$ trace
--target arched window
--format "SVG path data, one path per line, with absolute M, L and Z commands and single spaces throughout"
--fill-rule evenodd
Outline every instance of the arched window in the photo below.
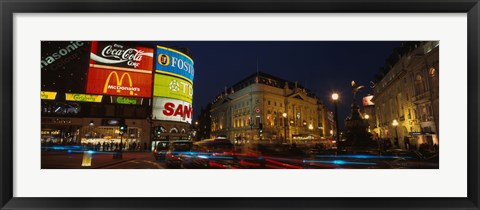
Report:
M 178 133 L 178 129 L 174 127 L 170 129 L 170 133 Z
M 432 67 L 429 69 L 429 73 L 430 77 L 435 78 L 437 73 L 435 68 L 433 67 Z
M 276 111 L 274 111 L 273 114 L 273 126 L 278 126 L 278 116 Z
M 425 92 L 425 86 L 423 77 L 419 74 L 416 75 L 415 84 L 415 89 L 416 95 L 419 95 Z

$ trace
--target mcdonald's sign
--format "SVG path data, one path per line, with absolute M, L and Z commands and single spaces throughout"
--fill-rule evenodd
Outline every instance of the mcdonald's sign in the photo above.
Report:
M 151 98 L 151 89 L 152 73 L 118 70 L 113 70 L 101 68 L 93 68 L 91 67 L 88 73 L 87 86 L 87 93 L 93 94 L 112 95 L 124 96 L 133 97 L 140 97 Z

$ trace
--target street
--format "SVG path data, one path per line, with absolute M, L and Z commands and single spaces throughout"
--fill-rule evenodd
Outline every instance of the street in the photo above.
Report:
M 311 147 L 306 147 L 283 145 L 257 145 L 256 147 L 237 146 L 231 149 L 212 152 L 203 152 L 190 150 L 182 151 L 169 151 L 167 157 L 156 160 L 153 152 L 139 151 L 126 151 L 122 153 L 122 159 L 114 158 L 114 152 L 107 152 L 87 150 L 58 150 L 42 151 L 41 169 L 163 169 L 176 168 L 199 169 L 414 169 L 434 169 L 439 167 L 438 160 L 438 153 L 429 154 L 411 150 L 391 149 L 380 152 L 373 150 L 356 150 L 348 151 L 326 150 L 317 150 Z

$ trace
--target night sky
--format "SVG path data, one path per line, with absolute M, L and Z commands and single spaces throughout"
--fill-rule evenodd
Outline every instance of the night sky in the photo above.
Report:
M 259 42 L 245 41 L 188 41 L 184 42 L 156 42 L 160 45 L 183 47 L 188 48 L 191 52 L 195 67 L 194 84 L 194 121 L 199 113 L 200 107 L 204 107 L 214 100 L 215 96 L 224 91 L 225 87 L 229 87 L 257 71 L 257 57 L 258 59 L 258 70 L 299 84 L 313 91 L 332 112 L 333 106 L 330 95 L 336 90 L 340 94 L 339 111 L 340 127 L 344 127 L 343 121 L 350 113 L 350 107 L 353 96 L 351 90 L 351 81 L 355 80 L 358 85 L 363 85 L 367 88 L 362 89 L 359 96 L 364 96 L 371 92 L 370 82 L 379 71 L 379 67 L 384 67 L 386 60 L 391 54 L 394 48 L 401 46 L 401 42 L 383 41 L 358 41 L 354 42 L 346 41 L 329 42 L 325 41 L 266 41 Z
M 315 93 L 332 112 L 333 106 L 330 95 L 336 90 L 340 95 L 339 112 L 340 127 L 344 127 L 344 120 L 350 113 L 350 106 L 352 102 L 351 81 L 355 80 L 358 85 L 363 85 L 367 88 L 362 89 L 358 96 L 367 95 L 371 91 L 370 82 L 385 64 L 387 59 L 392 53 L 394 48 L 400 47 L 402 42 L 380 41 L 260 41 L 184 41 L 180 42 L 166 41 L 136 42 L 153 47 L 158 44 L 166 47 L 189 48 L 194 62 L 195 73 L 194 77 L 193 120 L 195 121 L 200 112 L 200 108 L 204 107 L 226 88 L 231 86 L 257 71 L 257 58 L 258 60 L 258 70 L 299 84 Z M 81 93 L 85 92 L 85 78 L 89 59 L 90 45 L 87 41 L 86 44 L 64 57 L 65 63 L 57 62 L 42 68 L 42 90 L 55 90 L 61 87 L 66 92 L 72 92 Z M 47 42 L 42 45 L 42 60 L 67 45 L 71 42 Z

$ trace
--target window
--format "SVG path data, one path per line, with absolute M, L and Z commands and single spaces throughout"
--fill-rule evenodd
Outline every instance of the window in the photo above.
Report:
M 174 127 L 170 129 L 170 133 L 178 133 L 178 129 Z
M 429 70 L 429 73 L 430 77 L 434 78 L 435 76 L 436 78 L 436 69 L 433 67 L 432 66 Z
M 415 89 L 416 95 L 419 95 L 425 92 L 425 86 L 423 78 L 420 74 L 417 74 L 415 82 Z

